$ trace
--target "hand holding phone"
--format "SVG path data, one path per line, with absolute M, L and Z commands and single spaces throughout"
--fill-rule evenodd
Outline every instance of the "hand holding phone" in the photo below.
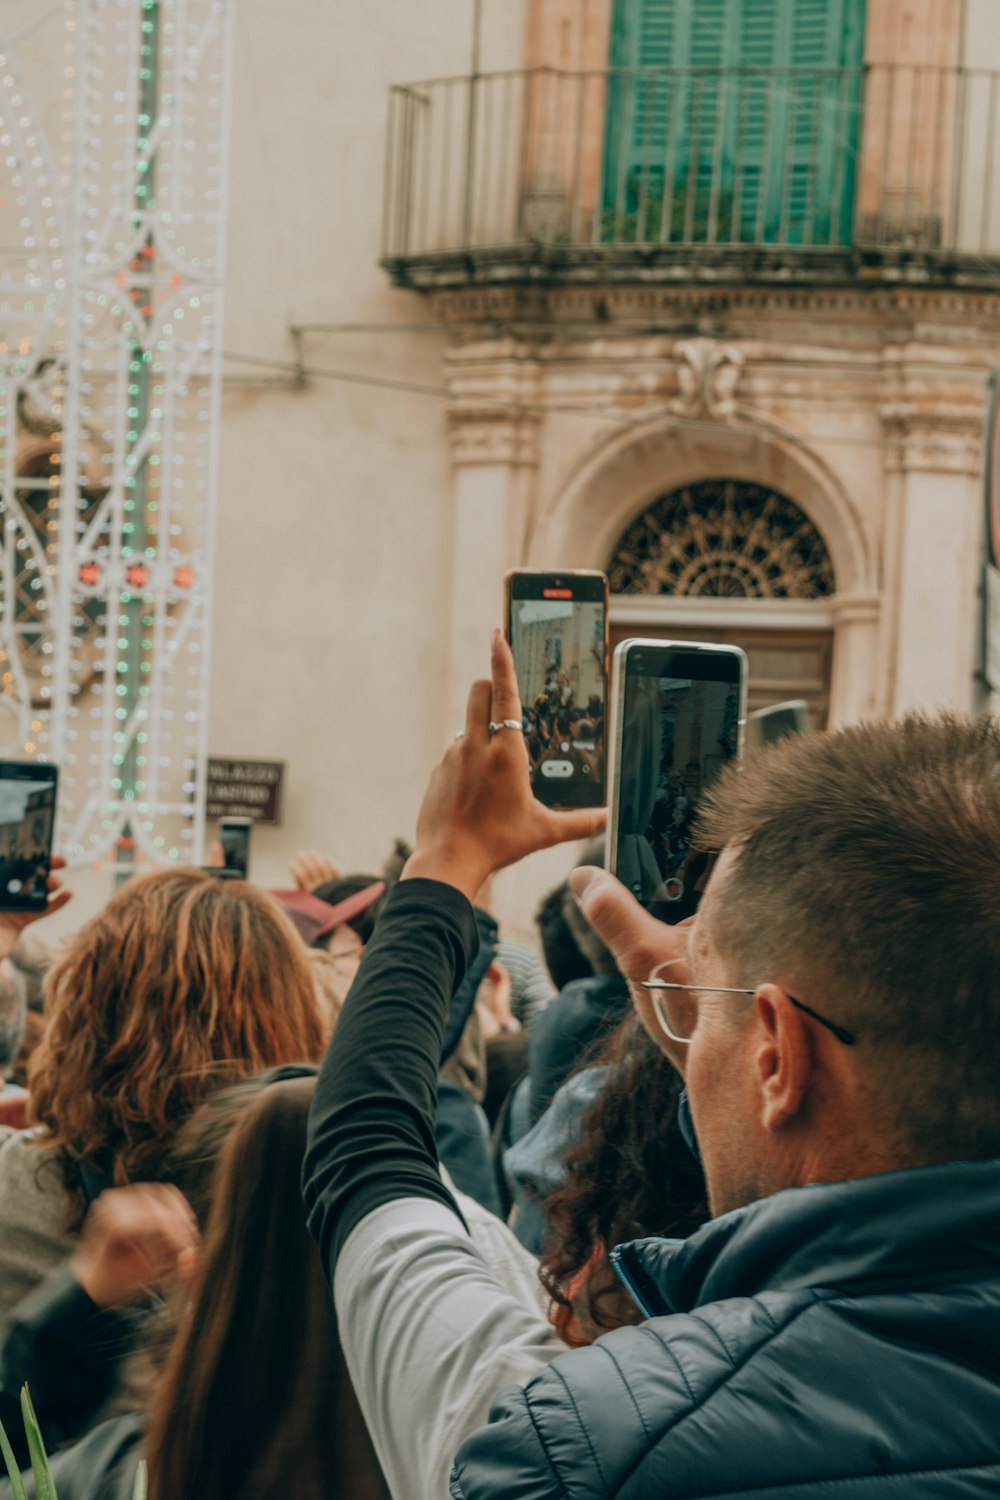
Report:
M 58 772 L 54 765 L 0 760 L 0 912 L 42 914 L 49 905 L 49 879 L 52 863 L 51 849 L 54 834 Z

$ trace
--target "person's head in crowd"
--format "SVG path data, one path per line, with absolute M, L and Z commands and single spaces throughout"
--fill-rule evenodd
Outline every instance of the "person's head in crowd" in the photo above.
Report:
M 676 1071 L 633 1014 L 612 1033 L 595 1063 L 605 1073 L 597 1096 L 583 1114 L 578 1142 L 566 1159 L 566 1183 L 545 1201 L 546 1247 L 540 1263 L 540 1278 L 553 1303 L 552 1321 L 569 1343 L 589 1342 L 610 1328 L 642 1321 L 642 1315 L 613 1272 L 608 1252 L 622 1242 L 653 1235 L 685 1238 L 704 1223 L 708 1215 L 702 1170 L 682 1138 L 677 1122 L 677 1102 L 681 1085 Z
M 343 1493 L 355 1500 L 381 1500 L 386 1491 L 346 1370 L 318 1250 L 307 1234 L 299 1193 L 308 1113 L 315 1085 L 310 1077 L 264 1086 L 242 1109 L 223 1146 L 202 1248 L 184 1313 L 151 1409 L 148 1447 L 151 1500 L 172 1500 L 191 1493 L 203 1500 L 263 1500 L 284 1492 L 312 1500 Z
M 47 1027 L 30 1063 L 29 1084 L 40 1143 L 60 1148 L 65 1185 L 78 1196 L 80 1163 L 118 1184 L 161 1176 L 169 1146 L 181 1124 L 212 1090 L 277 1063 L 319 1060 L 326 1037 L 307 959 L 291 924 L 271 896 L 243 881 L 223 881 L 198 870 L 164 871 L 126 884 L 76 935 L 46 976 Z
M 600 973 L 614 973 L 615 963 L 610 951 L 583 915 L 567 881 L 562 881 L 543 898 L 535 914 L 544 959 L 554 984 L 560 991 L 573 981 Z M 589 843 L 579 864 L 584 865 L 600 865 L 604 857 L 604 838 L 600 837 Z
M 646 1023 L 682 1063 L 715 1215 L 789 1186 L 854 1178 L 913 1166 L 995 1158 L 1000 1152 L 1000 1092 L 995 1085 L 1000 1026 L 1000 723 L 914 715 L 894 724 L 866 723 L 823 736 L 791 737 L 751 756 L 716 782 L 699 821 L 699 843 L 723 851 L 711 877 L 688 948 L 686 977 L 696 988 L 681 994 L 662 992 L 661 1014 L 636 990 Z M 593 920 L 631 951 L 630 972 L 661 937 L 607 883 L 595 879 L 580 895 Z M 691 1040 L 680 1048 L 666 1036 L 661 1020 L 669 1017 Z M 748 988 L 751 994 L 727 994 L 714 987 Z

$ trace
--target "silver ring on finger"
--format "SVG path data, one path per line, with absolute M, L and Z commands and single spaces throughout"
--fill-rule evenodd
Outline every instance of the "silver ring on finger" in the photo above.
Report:
M 523 721 L 519 719 L 508 718 L 498 722 L 494 721 L 489 722 L 489 732 L 491 737 L 502 730 L 506 729 L 519 732 L 523 732 Z
M 465 734 L 465 730 L 460 730 L 454 734 L 453 738 L 454 742 L 461 740 Z

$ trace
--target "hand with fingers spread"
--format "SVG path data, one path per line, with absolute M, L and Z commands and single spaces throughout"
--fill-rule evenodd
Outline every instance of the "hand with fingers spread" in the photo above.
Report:
M 289 867 L 289 872 L 297 889 L 311 893 L 320 886 L 339 878 L 341 874 L 340 868 L 332 858 L 314 851 L 308 850 L 299 852 Z
M 185 1281 L 193 1268 L 198 1242 L 198 1231 L 193 1210 L 177 1188 L 162 1183 L 141 1183 L 103 1192 L 87 1216 L 78 1246 L 69 1264 L 77 1281 L 95 1304 L 102 1307 L 120 1306 L 137 1299 L 143 1292 L 176 1280 Z
M 54 872 L 64 870 L 67 861 L 62 856 L 53 855 L 51 859 L 51 872 L 46 883 L 49 896 L 47 905 L 39 910 L 18 910 L 0 911 L 0 960 L 8 956 L 12 951 L 22 931 L 35 922 L 61 909 L 72 899 L 72 892 L 64 888 L 61 881 Z
M 693 917 L 672 927 L 649 914 L 621 882 L 605 870 L 582 865 L 570 874 L 569 885 L 587 921 L 613 954 L 618 968 L 628 984 L 632 999 L 644 1027 L 651 1038 L 683 1075 L 688 1049 L 667 1034 L 660 1023 L 650 992 L 642 987 L 655 968 L 669 961 L 680 960 L 677 977 L 686 983 L 684 963 Z
M 533 852 L 569 840 L 591 838 L 605 823 L 604 809 L 555 812 L 536 800 L 530 786 L 528 755 L 522 732 L 510 726 L 521 720 L 521 709 L 512 655 L 499 630 L 492 637 L 492 681 L 476 681 L 469 695 L 465 733 L 451 745 L 432 775 L 418 819 L 416 844 L 402 878 L 427 877 L 453 885 L 472 901 L 488 876 Z

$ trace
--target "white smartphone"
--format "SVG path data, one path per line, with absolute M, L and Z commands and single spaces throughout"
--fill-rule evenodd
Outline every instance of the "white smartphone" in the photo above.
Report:
M 611 756 L 609 769 L 611 804 L 607 848 L 607 866 L 651 913 L 672 924 L 694 914 L 712 862 L 711 855 L 692 847 L 698 800 L 728 762 L 742 753 L 746 716 L 748 665 L 744 651 L 734 647 L 634 638 L 620 643 L 613 657 Z

